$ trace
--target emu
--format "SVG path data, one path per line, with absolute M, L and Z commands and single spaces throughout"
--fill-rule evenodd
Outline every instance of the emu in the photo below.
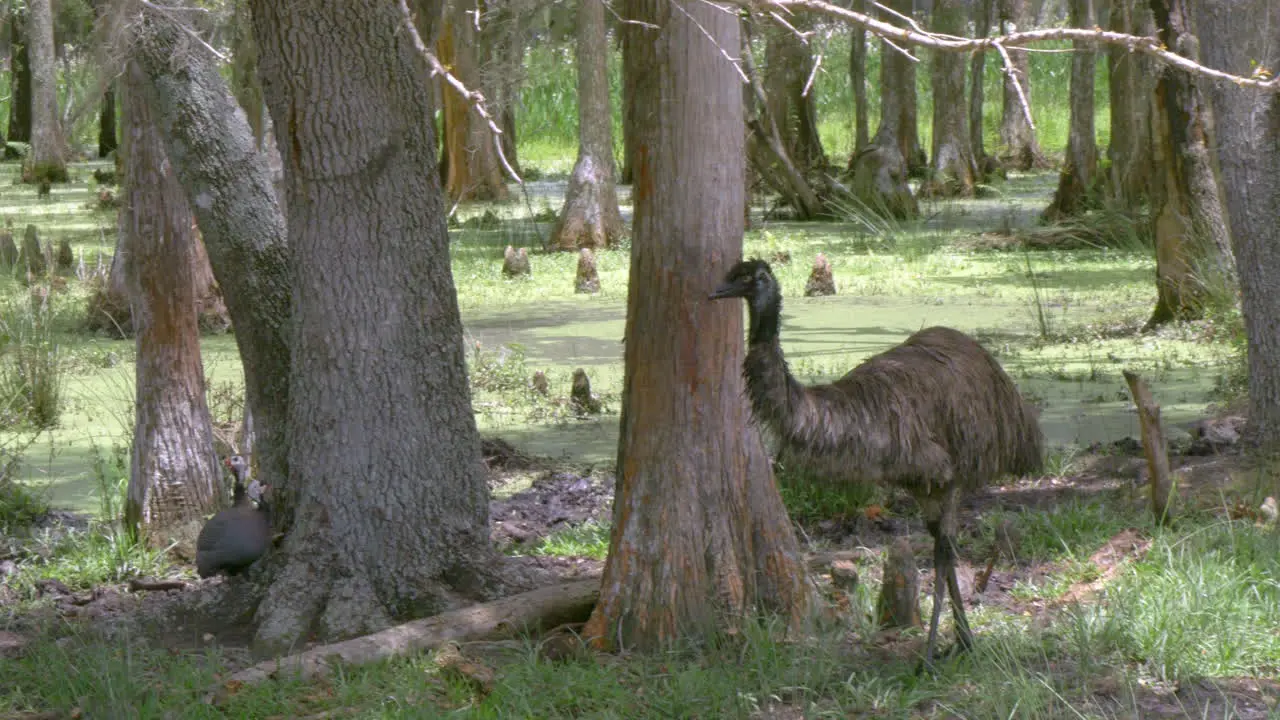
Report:
M 738 262 L 708 299 L 745 298 L 749 313 L 748 351 L 742 366 L 748 395 L 755 419 L 778 438 L 782 450 L 823 477 L 853 482 L 869 481 L 903 488 L 916 499 L 934 543 L 933 608 L 923 666 L 934 662 L 944 589 L 949 594 L 960 653 L 971 649 L 973 643 L 955 571 L 956 513 L 960 494 L 1005 476 L 1038 473 L 1043 463 L 1043 439 L 1035 409 L 1022 399 L 1013 382 L 992 356 L 970 337 L 949 327 L 932 327 L 918 331 L 898 346 L 870 358 L 833 383 L 804 387 L 790 372 L 778 340 L 782 299 L 779 285 L 767 262 L 755 259 Z

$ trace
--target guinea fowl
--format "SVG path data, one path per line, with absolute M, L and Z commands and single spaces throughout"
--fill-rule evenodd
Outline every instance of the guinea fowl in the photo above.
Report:
M 233 577 L 246 569 L 265 553 L 270 543 L 270 518 L 265 485 L 255 508 L 245 484 L 248 468 L 248 462 L 241 455 L 233 455 L 226 460 L 226 464 L 232 471 L 234 478 L 232 506 L 217 513 L 203 527 L 197 539 L 196 562 L 198 575 L 205 579 L 221 572 Z
M 744 298 L 749 310 L 748 350 L 742 367 L 754 416 L 777 437 L 782 450 L 821 476 L 851 482 L 870 481 L 902 488 L 915 497 L 934 542 L 934 599 L 924 664 L 934 662 L 944 587 L 950 598 L 960 652 L 970 650 L 973 642 L 956 576 L 954 541 L 959 495 L 1004 476 L 1037 473 L 1043 465 L 1043 438 L 1035 411 L 1023 398 L 996 360 L 969 336 L 948 327 L 930 327 L 912 335 L 900 345 L 868 359 L 831 384 L 804 386 L 791 375 L 779 342 L 781 291 L 768 263 L 757 259 L 738 262 L 709 299 Z

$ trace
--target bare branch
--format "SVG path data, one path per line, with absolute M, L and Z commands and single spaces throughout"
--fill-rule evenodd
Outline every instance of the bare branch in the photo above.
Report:
M 767 12 L 774 8 L 792 9 L 797 8 L 805 9 L 860 25 L 887 42 L 893 41 L 940 50 L 959 52 L 1026 46 L 1048 41 L 1066 40 L 1124 46 L 1131 52 L 1139 52 L 1155 58 L 1161 62 L 1195 75 L 1231 82 L 1238 86 L 1267 91 L 1280 91 L 1280 77 L 1269 77 L 1260 73 L 1247 77 L 1212 69 L 1168 50 L 1155 37 L 1138 36 L 1098 29 L 1063 28 L 1017 32 L 995 37 L 972 39 L 948 38 L 919 30 L 905 29 L 823 0 L 724 0 L 749 9 Z
M 501 137 L 503 132 L 486 108 L 484 96 L 478 91 L 469 90 L 461 81 L 449 72 L 439 60 L 426 46 L 418 32 L 406 0 L 398 0 L 407 30 L 416 49 L 429 65 L 433 75 L 439 74 L 445 78 L 446 82 L 468 102 L 472 108 L 487 124 L 493 134 L 493 140 L 500 161 L 507 174 L 517 183 L 523 186 L 524 182 L 511 166 L 502 149 Z
M 823 60 L 823 54 L 819 53 L 816 58 L 814 65 L 801 93 L 802 97 L 807 97 L 815 80 Z
M 1017 74 L 1008 51 L 1003 44 L 996 43 L 995 47 L 998 51 L 1001 57 L 1004 66 L 1002 70 L 1009 78 L 1013 85 L 1022 110 L 1030 128 L 1035 131 L 1036 127 L 1028 102 L 1023 89 L 1018 79 Z

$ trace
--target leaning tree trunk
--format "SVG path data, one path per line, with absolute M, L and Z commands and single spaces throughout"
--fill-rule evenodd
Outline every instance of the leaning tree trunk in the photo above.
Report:
M 494 135 L 488 125 L 471 106 L 470 102 L 450 86 L 445 88 L 443 113 L 446 153 L 449 158 L 445 190 L 452 202 L 507 200 L 510 194 L 506 185 Z M 478 34 L 474 27 L 474 18 L 468 15 L 468 6 L 450 2 L 447 18 L 437 40 L 439 59 L 471 91 L 483 91 L 477 44 Z
M 295 504 L 288 485 L 288 436 L 286 428 L 291 360 L 286 332 L 291 328 L 291 282 L 286 253 L 286 230 L 265 161 L 257 150 L 244 115 L 209 54 L 188 51 L 190 36 L 165 13 L 147 9 L 136 23 L 132 57 L 149 77 L 145 90 L 169 158 L 199 224 L 205 249 L 233 322 L 245 376 L 246 402 L 253 408 L 257 477 L 272 488 L 273 522 L 277 530 L 288 532 Z M 186 51 L 183 64 L 174 64 L 173 58 Z
M 116 124 L 116 94 L 113 85 L 109 85 L 104 92 L 102 102 L 99 119 L 98 158 L 105 158 L 118 149 L 118 136 Z
M 184 556 L 193 559 L 195 539 L 206 516 L 222 501 L 219 464 L 214 452 L 212 423 L 206 399 L 197 310 L 196 260 L 201 259 L 190 207 L 165 152 L 157 123 L 142 88 L 148 79 L 135 62 L 127 62 L 122 77 L 125 130 L 124 174 L 118 225 L 136 343 L 136 415 L 126 507 L 126 523 L 155 548 L 175 542 Z
M 27 13 L 25 8 L 12 7 L 9 13 L 10 53 L 10 82 L 11 94 L 8 125 L 6 140 L 13 142 L 31 142 L 32 106 L 32 82 L 26 18 Z
M 1044 218 L 1052 221 L 1082 213 L 1088 209 L 1096 178 L 1098 155 L 1095 130 L 1094 109 L 1094 93 L 1096 65 L 1096 49 L 1092 42 L 1074 40 L 1070 82 L 1070 122 L 1065 164 L 1059 176 L 1058 188 L 1050 205 L 1043 213 Z M 1092 0 L 1069 0 L 1070 26 L 1080 28 L 1093 28 L 1095 23 Z
M 869 106 L 866 88 L 867 32 L 864 26 L 855 24 L 851 28 L 851 41 L 849 74 L 854 100 L 854 117 L 855 139 L 853 154 L 855 156 L 869 145 Z M 866 0 L 852 0 L 851 9 L 860 13 L 866 13 Z
M 1235 301 L 1235 270 L 1222 200 L 1214 171 L 1212 117 L 1198 78 L 1166 66 L 1159 75 L 1152 127 L 1155 171 L 1152 200 L 1158 298 L 1147 328 L 1171 321 L 1200 319 L 1213 301 Z M 1194 34 L 1193 21 L 1181 0 L 1151 0 L 1161 43 L 1194 62 L 1200 62 L 1199 41 Z
M 968 114 L 968 127 L 971 151 L 978 171 L 978 181 L 984 181 L 988 172 L 984 130 L 984 117 L 985 89 L 984 84 L 986 53 L 980 50 L 972 53 L 970 60 L 970 84 Z M 973 9 L 975 37 L 979 39 L 988 37 L 992 20 L 992 9 L 994 0 L 975 0 Z
M 433 111 L 425 53 L 395 0 L 359 4 L 321 0 L 286 3 L 252 0 L 265 94 L 276 127 L 289 129 L 280 146 L 285 159 L 294 306 L 289 404 L 290 488 L 298 496 L 293 525 L 273 568 L 272 584 L 258 613 L 257 651 L 271 653 L 288 648 L 314 631 L 330 639 L 365 634 L 401 619 L 432 614 L 487 591 L 489 576 L 488 493 L 468 384 L 461 323 L 449 258 L 445 201 L 436 172 L 435 140 L 425 120 Z
M 550 245 L 559 250 L 572 251 L 584 248 L 598 249 L 612 246 L 623 236 L 625 229 L 617 200 L 608 78 L 608 48 L 603 0 L 581 0 L 577 21 L 577 60 L 578 86 L 579 154 L 569 181 L 563 209 L 550 234 Z
M 914 126 L 903 123 L 904 117 L 916 115 L 903 109 L 903 105 L 915 103 L 914 79 L 915 71 L 911 61 L 882 39 L 880 53 L 880 81 L 881 95 L 880 122 L 876 134 L 865 149 L 851 157 L 853 195 L 870 211 L 886 216 L 906 219 L 919 216 L 919 206 L 908 184 L 911 140 L 904 141 L 904 135 L 915 133 Z M 897 0 L 889 5 L 908 15 L 911 7 L 910 0 Z
M 1152 134 L 1151 129 L 1155 86 L 1158 70 L 1151 58 L 1141 53 L 1130 51 L 1120 44 L 1108 47 L 1110 114 L 1110 140 L 1107 151 L 1110 167 L 1109 187 L 1111 196 L 1122 207 L 1138 207 L 1149 199 L 1153 182 Z M 1145 0 L 1111 0 L 1110 29 L 1115 32 L 1151 36 L 1156 33 L 1150 9 Z
M 932 129 L 932 166 L 923 192 L 933 196 L 968 197 L 974 195 L 976 167 L 970 141 L 965 92 L 965 56 L 959 53 L 935 50 L 931 55 L 933 99 L 934 107 Z M 961 37 L 965 34 L 967 14 L 964 0 L 935 0 L 932 15 L 932 26 L 935 33 Z M 975 76 L 975 84 L 980 84 L 981 78 Z
M 1280 100 L 1280 94 L 1241 88 L 1223 81 L 1210 86 L 1220 179 L 1238 272 L 1246 332 L 1249 373 L 1249 434 L 1267 453 L 1280 449 L 1280 331 L 1280 227 L 1274 212 L 1280 205 Z M 1210 67 L 1246 76 L 1256 68 L 1280 67 L 1280 48 L 1275 41 L 1275 29 L 1280 27 L 1280 4 L 1269 0 L 1202 0 L 1194 6 L 1196 26 L 1204 41 L 1200 53 Z
M 635 37 L 624 58 L 624 71 L 634 77 L 638 106 L 654 109 L 636 119 L 642 152 L 636 170 L 636 214 L 628 304 L 622 417 L 612 535 L 599 603 L 582 633 L 598 646 L 609 648 L 656 648 L 734 624 L 755 611 L 775 611 L 797 623 L 808 618 L 817 602 L 760 439 L 752 426 L 741 375 L 743 332 L 741 308 L 711 304 L 705 296 L 740 254 L 743 230 L 743 103 L 733 66 L 723 61 L 717 48 L 740 48 L 738 17 L 706 3 L 686 2 L 674 10 L 670 0 L 630 0 L 623 16 L 661 28 Z M 680 432 L 653 433 L 655 427 L 680 428 Z
M 1005 71 L 1003 86 L 1003 104 L 1000 134 L 1002 148 L 1001 157 L 1003 164 L 1014 169 L 1025 171 L 1037 167 L 1046 167 L 1048 163 L 1039 146 L 1034 128 L 1028 116 L 1032 94 L 1030 78 L 1030 54 L 1026 49 L 1008 48 L 1013 68 L 1012 73 Z M 1027 0 L 999 0 L 1001 32 L 1005 34 L 1032 29 L 1034 16 Z
M 52 0 L 28 0 L 27 26 L 32 83 L 32 126 L 31 149 L 25 166 L 32 179 L 59 182 L 67 181 L 65 141 L 62 136 L 57 99 L 57 68 L 54 48 Z
M 812 168 L 822 167 L 826 162 L 818 127 L 815 94 L 809 84 L 815 63 L 809 47 L 796 35 L 796 31 L 776 23 L 770 23 L 766 32 L 765 66 L 763 80 L 769 111 L 783 140 L 783 146 L 792 161 L 802 173 Z M 791 24 L 801 32 L 810 31 L 813 24 L 811 19 L 802 15 L 792 17 Z

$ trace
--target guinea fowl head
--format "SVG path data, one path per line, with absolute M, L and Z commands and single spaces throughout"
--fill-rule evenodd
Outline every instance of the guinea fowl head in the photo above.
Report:
M 777 339 L 781 301 L 780 287 L 767 262 L 759 259 L 750 259 L 738 262 L 727 273 L 723 282 L 709 295 L 709 299 L 742 298 L 746 300 L 750 315 L 749 342 L 753 344 Z
M 233 488 L 233 504 L 236 505 L 243 503 L 246 498 L 246 481 L 249 470 L 249 466 L 247 460 L 242 456 L 237 454 L 228 457 L 225 461 L 225 465 L 230 468 L 234 476 L 235 480 Z

